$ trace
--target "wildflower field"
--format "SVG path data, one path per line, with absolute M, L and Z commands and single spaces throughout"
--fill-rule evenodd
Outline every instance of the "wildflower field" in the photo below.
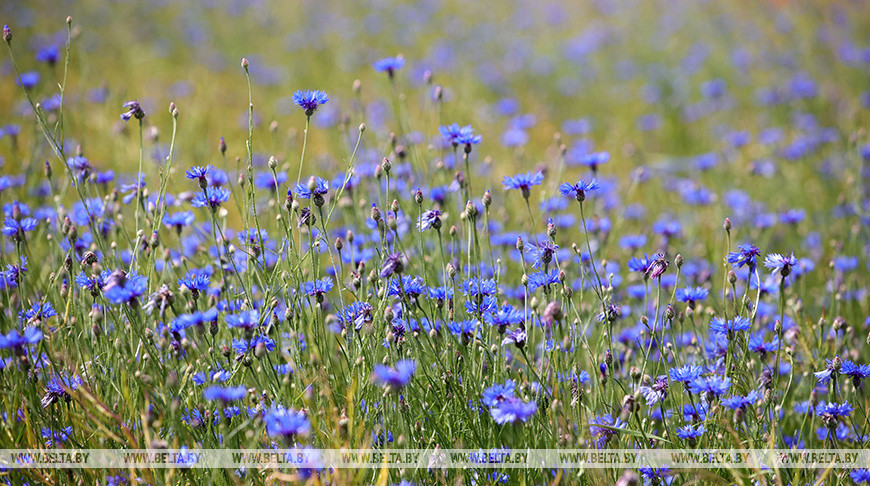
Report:
M 4 212 L 0 255 L 0 449 L 63 450 L 290 449 L 441 450 L 807 449 L 867 451 L 870 440 L 870 294 L 870 11 L 866 2 L 637 0 L 457 2 L 453 0 L 193 1 L 35 1 L 0 4 L 3 34 L 0 88 L 0 201 Z M 196 468 L 183 461 L 170 468 L 0 468 L 0 481 L 9 484 L 334 484 L 836 485 L 870 483 L 869 466 L 782 468 L 759 463 L 693 469 L 664 467 Z

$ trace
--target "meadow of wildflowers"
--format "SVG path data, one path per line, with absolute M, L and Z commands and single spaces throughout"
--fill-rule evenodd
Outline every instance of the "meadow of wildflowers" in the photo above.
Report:
M 0 261 L 0 449 L 360 448 L 365 449 L 866 449 L 870 441 L 870 401 L 863 381 L 870 376 L 870 19 L 866 2 L 568 1 L 301 1 L 291 6 L 235 0 L 157 2 L 11 2 L 1 5 L 4 56 L 0 72 L 0 203 L 4 209 Z M 868 484 L 868 469 L 779 469 L 763 467 L 596 469 L 187 469 L 0 469 L 0 480 L 10 484 L 759 484 Z

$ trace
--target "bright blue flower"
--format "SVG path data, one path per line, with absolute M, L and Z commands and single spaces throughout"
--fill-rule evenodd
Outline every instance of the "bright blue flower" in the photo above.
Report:
M 190 270 L 185 276 L 178 280 L 179 287 L 186 287 L 191 290 L 194 296 L 197 296 L 201 292 L 208 290 L 210 279 L 209 275 L 205 272 L 198 270 Z
M 440 210 L 435 209 L 433 210 L 429 210 L 422 213 L 417 222 L 417 226 L 421 232 L 429 229 L 430 228 L 440 229 L 441 225 L 441 219 L 442 214 Z
M 230 192 L 228 189 L 221 187 L 207 187 L 205 195 L 201 192 L 197 193 L 191 201 L 191 205 L 196 208 L 205 207 L 207 206 L 214 210 L 218 208 L 222 203 L 227 201 L 230 196 Z
M 676 293 L 676 300 L 693 304 L 697 301 L 706 300 L 709 294 L 708 290 L 702 287 L 687 287 L 682 289 L 678 289 Z
M 641 258 L 633 257 L 628 260 L 627 264 L 628 268 L 632 271 L 643 273 L 645 274 L 649 268 L 653 260 L 646 254 Z
M 194 214 L 190 211 L 181 211 L 164 217 L 162 223 L 169 228 L 173 228 L 179 233 L 183 228 L 191 225 L 195 220 Z
M 37 327 L 28 327 L 24 329 L 23 333 L 19 333 L 18 330 L 12 330 L 5 336 L 0 333 L 0 349 L 20 349 L 29 344 L 35 344 L 42 340 L 43 336 L 42 331 Z
M 540 185 L 543 181 L 544 177 L 543 172 L 539 171 L 534 173 L 528 172 L 524 174 L 518 174 L 514 176 L 505 176 L 503 182 L 505 189 L 512 190 L 510 189 L 519 190 L 523 192 L 524 197 L 527 197 L 531 186 Z
M 147 291 L 147 277 L 138 275 L 135 271 L 123 276 L 123 272 L 116 271 L 107 277 L 103 290 L 104 297 L 112 304 L 132 304 Z
M 324 104 L 329 101 L 327 94 L 323 91 L 315 90 L 298 90 L 292 96 L 293 103 L 302 108 L 305 112 L 306 116 L 311 116 L 319 106 Z
M 706 429 L 703 424 L 698 424 L 696 425 L 688 425 L 681 427 L 677 429 L 677 436 L 682 439 L 691 441 L 696 440 L 704 433 Z
M 771 270 L 772 276 L 779 272 L 783 277 L 787 277 L 790 274 L 792 267 L 796 266 L 798 262 L 793 253 L 789 256 L 773 253 L 766 256 L 764 263 L 765 267 Z
M 533 268 L 538 269 L 549 264 L 551 262 L 559 247 L 549 240 L 542 240 L 535 244 L 529 246 L 528 252 L 532 260 L 532 264 Z
M 309 189 L 308 184 L 297 183 L 295 187 L 296 197 L 303 199 L 310 199 L 314 196 L 322 196 L 326 195 L 329 189 L 329 182 L 322 178 L 316 176 L 315 181 L 315 186 L 313 190 Z
M 501 401 L 495 406 L 490 409 L 491 416 L 496 423 L 501 425 L 511 423 L 515 423 L 520 421 L 525 422 L 534 414 L 537 409 L 537 405 L 533 402 L 524 402 L 517 398 L 509 398 L 509 399 Z
M 403 360 L 398 362 L 394 368 L 379 364 L 375 365 L 373 372 L 373 377 L 376 382 L 381 384 L 390 386 L 394 389 L 399 389 L 407 385 L 410 381 L 416 369 L 416 362 L 412 360 Z
M 699 366 L 691 365 L 685 365 L 677 368 L 672 368 L 669 370 L 669 374 L 671 381 L 689 383 L 700 377 L 704 372 L 704 368 Z
M 366 322 L 372 322 L 374 309 L 368 302 L 357 301 L 348 305 L 342 310 L 338 312 L 338 320 L 341 325 L 346 328 L 348 324 L 351 324 L 354 329 L 357 330 L 361 329 Z
M 756 259 L 759 254 L 760 256 L 760 250 L 754 245 L 750 243 L 745 243 L 738 246 L 738 251 L 729 253 L 727 260 L 735 269 L 745 266 L 749 266 L 750 272 L 756 268 Z
M 720 396 L 726 393 L 731 388 L 731 378 L 714 375 L 712 376 L 696 378 L 689 385 L 689 390 L 693 393 L 699 394 L 704 393 L 714 396 Z
M 849 403 L 844 403 L 840 404 L 834 403 L 822 403 L 816 406 L 815 410 L 816 416 L 829 415 L 836 417 L 846 417 L 850 416 L 854 409 Z
M 852 480 L 857 484 L 870 484 L 870 470 L 866 469 L 858 469 L 851 471 L 849 475 Z
M 209 173 L 212 168 L 211 164 L 204 166 L 196 166 L 192 167 L 186 171 L 186 177 L 189 179 L 198 179 L 203 182 L 206 182 L 206 177 Z
M 618 418 L 615 420 L 610 414 L 606 414 L 599 417 L 596 417 L 590 420 L 589 424 L 590 433 L 595 442 L 596 448 L 601 449 L 605 448 L 609 441 L 616 435 L 618 431 L 613 429 L 619 429 L 623 428 L 627 425 Z
M 711 322 L 710 327 L 713 332 L 721 334 L 730 334 L 734 332 L 748 330 L 751 326 L 751 320 L 741 316 L 737 316 L 732 319 L 723 319 L 719 317 L 714 317 Z
M 271 408 L 265 413 L 264 418 L 267 434 L 272 437 L 278 437 L 293 438 L 300 435 L 304 436 L 309 434 L 311 430 L 311 426 L 309 420 L 304 412 L 285 408 L 279 405 Z
M 870 364 L 857 364 L 849 360 L 847 360 L 842 363 L 840 374 L 852 377 L 856 388 L 860 386 L 862 381 L 870 375 Z
M 377 61 L 373 63 L 374 69 L 379 72 L 387 72 L 390 77 L 394 76 L 394 72 L 400 70 L 404 66 L 405 62 L 404 58 L 401 55 L 396 57 L 388 57 Z
M 745 397 L 736 395 L 722 400 L 722 405 L 730 409 L 735 410 L 742 407 L 744 409 L 753 405 L 760 399 L 760 393 L 756 390 L 752 390 Z
M 11 217 L 6 217 L 2 231 L 4 235 L 13 239 L 19 239 L 23 237 L 25 232 L 33 231 L 37 226 L 38 222 L 36 219 L 28 217 L 27 218 L 23 218 L 19 221 Z
M 473 133 L 473 128 L 469 125 L 462 127 L 455 123 L 448 126 L 441 126 L 439 129 L 444 139 L 451 143 L 454 147 L 460 145 L 469 145 L 478 144 L 482 139 L 482 137 Z
M 514 397 L 516 386 L 512 380 L 506 380 L 504 384 L 496 384 L 484 390 L 481 401 L 482 404 L 488 407 L 495 407 L 501 402 Z
M 459 290 L 465 295 L 471 296 L 490 295 L 494 295 L 496 292 L 496 285 L 494 279 L 483 279 L 476 277 L 472 277 L 462 282 Z
M 331 291 L 334 286 L 334 282 L 330 277 L 325 277 L 319 280 L 303 282 L 302 287 L 302 292 L 307 295 L 312 296 L 321 296 Z
M 253 329 L 259 325 L 260 313 L 258 309 L 250 309 L 252 310 L 243 311 L 237 314 L 226 315 L 225 320 L 228 328 L 239 328 L 247 330 Z
M 559 190 L 562 195 L 576 199 L 579 201 L 585 200 L 586 195 L 584 194 L 588 191 L 592 191 L 598 189 L 600 186 L 599 182 L 594 178 L 587 182 L 580 180 L 574 184 L 564 183 L 560 184 Z
M 205 389 L 202 396 L 207 400 L 212 401 L 218 400 L 222 402 L 228 402 L 240 400 L 248 393 L 246 387 L 241 385 L 236 387 L 222 387 L 217 385 L 213 385 Z
M 621 248 L 632 250 L 636 250 L 646 245 L 647 241 L 647 235 L 637 234 L 639 235 L 628 235 L 621 237 L 619 243 Z M 645 267 L 643 271 L 645 272 Z
M 552 269 L 548 273 L 540 272 L 532 273 L 528 279 L 528 284 L 530 291 L 533 291 L 540 287 L 552 285 L 560 284 L 559 273 L 559 269 Z
M 22 310 L 19 313 L 19 317 L 22 321 L 27 322 L 33 321 L 34 322 L 39 322 L 45 319 L 58 315 L 50 302 L 41 303 L 33 303 L 30 309 Z

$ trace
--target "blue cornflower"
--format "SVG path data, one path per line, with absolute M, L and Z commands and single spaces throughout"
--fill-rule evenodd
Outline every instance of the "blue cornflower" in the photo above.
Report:
M 401 274 L 404 270 L 404 264 L 403 255 L 397 252 L 387 255 L 379 273 L 379 278 L 387 278 L 394 274 Z
M 604 415 L 591 419 L 589 423 L 590 434 L 595 441 L 596 448 L 601 449 L 605 448 L 608 443 L 618 432 L 616 429 L 624 428 L 626 425 L 620 418 L 615 419 L 609 414 Z
M 764 263 L 765 267 L 771 270 L 771 274 L 774 275 L 778 272 L 783 277 L 787 277 L 791 272 L 792 267 L 796 266 L 798 262 L 793 253 L 789 256 L 773 253 L 766 256 Z
M 50 302 L 46 302 L 44 303 L 34 303 L 30 309 L 22 310 L 19 313 L 19 317 L 22 321 L 29 322 L 40 322 L 45 319 L 58 315 Z
M 22 256 L 21 261 L 19 265 L 14 265 L 8 264 L 5 271 L 0 274 L 0 289 L 3 285 L 10 287 L 16 287 L 20 280 L 22 274 L 27 271 L 27 258 Z
M 735 269 L 740 268 L 744 266 L 748 266 L 751 272 L 755 270 L 757 262 L 756 260 L 760 252 L 759 248 L 750 243 L 745 243 L 738 246 L 738 251 L 729 253 L 727 260 Z
M 76 284 L 81 288 L 89 290 L 94 295 L 98 294 L 105 286 L 108 278 L 111 274 L 111 272 L 105 269 L 100 275 L 91 275 L 89 278 L 82 270 L 75 278 Z
M 547 273 L 541 272 L 534 273 L 528 276 L 528 284 L 530 291 L 533 291 L 540 287 L 553 285 L 561 283 L 559 276 L 559 269 L 554 269 Z
M 237 314 L 226 315 L 225 320 L 228 328 L 239 328 L 249 330 L 256 328 L 259 324 L 260 316 L 260 312 L 256 309 L 244 311 Z
M 477 327 L 475 322 L 470 320 L 463 321 L 452 321 L 447 324 L 447 326 L 451 333 L 458 337 L 465 339 L 469 339 L 475 332 Z
M 0 333 L 0 349 L 15 349 L 19 350 L 28 344 L 37 344 L 43 337 L 42 331 L 37 327 L 26 327 L 21 334 L 16 330 L 12 330 L 5 336 Z
M 429 298 L 434 299 L 437 301 L 442 302 L 452 298 L 453 296 L 453 287 L 449 286 L 441 286 L 439 287 L 430 287 L 428 292 Z
M 207 177 L 212 168 L 211 164 L 204 166 L 196 166 L 192 167 L 186 171 L 186 177 L 189 179 L 198 179 L 200 187 L 204 188 L 208 185 Z
M 279 405 L 271 408 L 264 414 L 264 420 L 266 427 L 266 431 L 269 436 L 276 437 L 292 438 L 302 435 L 308 435 L 312 429 L 309 420 L 304 412 L 285 408 Z
M 534 173 L 528 172 L 524 174 L 519 174 L 512 176 L 505 176 L 503 182 L 505 189 L 521 190 L 524 198 L 528 198 L 530 194 L 530 186 L 540 185 L 543 182 L 544 176 L 540 170 Z
M 651 265 L 652 261 L 648 255 L 644 254 L 642 258 L 633 257 L 628 260 L 627 265 L 630 270 L 646 274 Z
M 676 290 L 676 299 L 682 302 L 686 302 L 690 308 L 694 308 L 696 301 L 706 300 L 709 294 L 708 290 L 702 287 L 687 287 Z
M 647 236 L 642 234 L 638 234 L 636 235 L 628 235 L 621 237 L 619 243 L 622 248 L 630 250 L 635 250 L 644 246 L 647 242 Z
M 652 407 L 663 400 L 667 397 L 669 385 L 667 376 L 663 375 L 659 375 L 655 380 L 651 386 L 640 386 L 638 389 L 646 401 L 648 406 Z
M 748 349 L 752 352 L 758 354 L 763 358 L 768 354 L 773 352 L 779 349 L 779 338 L 775 336 L 772 342 L 765 342 L 762 334 L 754 333 L 750 335 L 748 342 Z
M 684 405 L 683 410 L 683 415 L 685 420 L 688 421 L 702 422 L 702 421 L 706 420 L 706 416 L 709 406 L 705 403 L 699 403 L 694 405 L 690 404 Z
M 701 435 L 705 432 L 706 428 L 703 424 L 698 424 L 696 425 L 688 425 L 681 427 L 677 429 L 677 436 L 682 439 L 689 441 L 694 441 L 701 437 Z
M 738 396 L 736 395 L 722 400 L 722 405 L 733 410 L 740 408 L 744 409 L 755 404 L 760 399 L 760 393 L 756 390 L 752 390 L 745 396 Z
M 205 191 L 205 193 L 199 193 L 195 195 L 191 202 L 191 205 L 196 208 L 205 207 L 209 207 L 213 210 L 217 209 L 222 203 L 227 201 L 230 196 L 230 192 L 228 189 L 221 187 L 208 187 Z
M 689 390 L 693 393 L 699 394 L 704 393 L 708 394 L 708 396 L 721 396 L 729 390 L 731 385 L 731 378 L 713 375 L 713 376 L 695 378 L 689 385 Z
M 819 372 L 815 372 L 814 374 L 817 379 L 819 384 L 827 384 L 833 376 L 834 379 L 841 369 L 842 363 L 838 355 L 833 359 L 826 359 L 826 369 Z
M 496 326 L 502 329 L 514 324 L 518 324 L 524 321 L 523 314 L 512 306 L 507 304 L 506 304 L 497 311 L 484 315 L 484 321 L 491 326 Z
M 595 153 L 590 153 L 585 155 L 579 160 L 579 164 L 587 166 L 593 171 L 593 173 L 597 172 L 598 166 L 606 164 L 610 158 L 610 154 L 607 152 L 599 152 Z
M 584 201 L 586 197 L 585 192 L 590 191 L 597 190 L 600 186 L 598 181 L 594 177 L 591 181 L 585 182 L 582 179 L 573 185 L 568 183 L 562 183 L 559 188 L 560 193 L 568 197 L 574 198 L 580 202 Z
M 860 387 L 862 380 L 870 376 L 870 364 L 856 364 L 849 360 L 843 362 L 840 372 L 843 375 L 851 376 L 853 380 L 853 383 L 856 388 Z
M 329 189 L 329 182 L 324 179 L 319 177 L 314 177 L 314 188 L 310 189 L 308 184 L 297 183 L 295 187 L 296 196 L 302 199 L 310 199 L 313 197 L 322 196 L 326 195 Z
M 521 327 L 511 331 L 507 333 L 505 337 L 502 341 L 502 345 L 514 344 L 517 348 L 522 349 L 526 342 L 527 338 L 527 334 L 525 330 Z
M 298 90 L 292 96 L 293 103 L 305 110 L 306 116 L 310 117 L 315 112 L 319 105 L 322 105 L 329 101 L 327 94 L 323 91 L 317 90 Z
M 270 172 L 261 172 L 257 173 L 254 179 L 254 184 L 257 188 L 277 191 L 277 188 L 282 185 L 287 181 L 288 177 L 286 173 L 282 171 L 274 174 Z
M 403 360 L 398 362 L 394 368 L 379 364 L 374 366 L 373 373 L 373 377 L 375 381 L 381 384 L 390 386 L 395 389 L 399 389 L 407 385 L 410 381 L 416 369 L 416 362 L 412 360 Z
M 472 277 L 462 282 L 460 290 L 463 294 L 470 296 L 493 295 L 495 294 L 497 289 L 494 279 L 483 279 L 476 277 Z
M 194 298 L 198 297 L 199 293 L 207 290 L 210 282 L 210 277 L 206 272 L 197 270 L 190 270 L 185 276 L 178 280 L 179 287 L 185 287 L 189 289 Z
M 37 226 L 38 222 L 36 219 L 28 217 L 17 220 L 11 217 L 6 217 L 2 231 L 4 235 L 17 241 L 23 239 L 25 232 L 33 231 Z
M 849 403 L 844 403 L 840 404 L 834 403 L 822 403 L 816 406 L 815 411 L 816 415 L 819 416 L 829 415 L 833 417 L 846 417 L 850 416 L 854 409 Z
M 847 273 L 855 270 L 858 266 L 859 261 L 857 257 L 853 256 L 838 256 L 831 260 L 834 268 L 840 272 Z
M 504 384 L 496 384 L 484 390 L 481 401 L 482 404 L 488 407 L 496 407 L 500 402 L 513 398 L 516 387 L 515 383 L 511 380 L 506 380 Z
M 532 266 L 537 269 L 549 265 L 557 251 L 559 246 L 548 240 L 543 240 L 534 245 L 530 245 L 528 252 L 532 259 Z
M 139 275 L 134 271 L 129 274 L 119 270 L 112 273 L 106 278 L 106 282 L 103 288 L 103 295 L 111 304 L 129 304 L 133 305 L 137 303 L 139 298 L 147 291 L 147 277 Z
M 732 319 L 723 319 L 719 317 L 714 317 L 711 322 L 710 327 L 712 332 L 720 334 L 731 335 L 735 332 L 748 330 L 751 326 L 751 320 L 741 316 L 737 316 Z
M 265 350 L 270 352 L 274 350 L 276 346 L 275 340 L 262 335 L 255 335 L 249 340 L 239 340 L 234 338 L 232 342 L 232 349 L 238 354 L 243 354 L 249 351 L 257 348 L 257 346 L 262 344 Z
M 302 292 L 309 296 L 315 296 L 318 302 L 322 302 L 324 294 L 328 293 L 334 286 L 334 282 L 330 277 L 325 277 L 319 280 L 303 282 L 302 287 Z
M 537 405 L 533 402 L 526 402 L 514 397 L 501 401 L 495 406 L 490 409 L 491 416 L 496 423 L 501 425 L 509 423 L 515 423 L 519 421 L 525 422 L 537 411 Z
M 69 401 L 71 398 L 68 391 L 74 391 L 83 384 L 81 377 L 77 375 L 68 376 L 64 375 L 56 375 L 46 382 L 46 394 L 41 400 L 42 407 L 45 408 L 61 400 Z
M 471 125 L 460 127 L 458 124 L 454 123 L 447 126 L 441 126 L 439 129 L 443 138 L 449 142 L 455 147 L 459 145 L 470 145 L 479 143 L 482 139 L 482 137 L 473 133 L 473 129 Z
M 247 391 L 246 387 L 241 385 L 236 387 L 223 387 L 216 385 L 214 385 L 207 388 L 203 391 L 203 396 L 206 400 L 213 401 L 218 400 L 222 402 L 228 402 L 240 400 L 246 395 Z
M 417 222 L 417 226 L 421 232 L 432 228 L 439 230 L 442 224 L 441 220 L 442 212 L 436 209 L 429 210 L 422 213 Z
M 397 279 L 391 279 L 388 290 L 388 295 L 396 297 L 401 297 L 405 296 L 415 298 L 427 293 L 427 288 L 422 278 L 418 276 L 403 275 L 400 277 L 401 281 Z
M 858 469 L 851 471 L 849 475 L 852 480 L 857 484 L 870 484 L 870 470 L 866 469 Z
M 373 63 L 374 69 L 379 72 L 386 72 L 390 78 L 393 78 L 395 72 L 401 69 L 405 63 L 403 56 L 399 55 L 395 57 L 389 57 L 381 59 Z
M 179 234 L 182 230 L 182 228 L 189 226 L 195 221 L 195 215 L 190 211 L 184 211 L 168 215 L 163 219 L 163 223 L 166 227 L 175 229 Z
M 672 368 L 669 370 L 669 374 L 671 381 L 678 382 L 683 382 L 688 387 L 689 383 L 700 377 L 704 372 L 704 368 L 700 366 L 690 365 L 686 365 L 676 368 Z
M 355 330 L 360 330 L 366 322 L 372 322 L 374 309 L 368 302 L 357 301 L 348 305 L 342 310 L 338 312 L 338 321 L 344 328 L 350 323 Z

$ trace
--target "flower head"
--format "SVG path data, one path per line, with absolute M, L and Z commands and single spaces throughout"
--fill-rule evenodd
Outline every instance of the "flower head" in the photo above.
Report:
M 598 189 L 600 186 L 598 181 L 594 178 L 587 182 L 580 180 L 574 184 L 562 183 L 559 188 L 560 193 L 565 196 L 573 198 L 581 202 L 585 200 L 587 191 L 592 191 Z
M 733 268 L 740 268 L 744 266 L 748 266 L 751 273 L 756 268 L 756 259 L 760 252 L 759 248 L 750 243 L 745 243 L 738 246 L 738 251 L 729 253 L 727 259 L 728 263 L 732 265 Z
M 421 232 L 430 229 L 428 228 L 440 229 L 442 223 L 441 221 L 442 211 L 435 209 L 423 212 L 418 219 L 417 226 Z
M 386 72 L 391 79 L 394 75 L 395 71 L 399 70 L 404 66 L 405 62 L 404 58 L 400 55 L 397 56 L 384 58 L 374 62 L 373 66 L 376 71 L 381 72 Z
M 205 193 L 201 192 L 195 195 L 190 204 L 195 208 L 208 207 L 215 211 L 224 202 L 228 200 L 230 196 L 230 192 L 228 189 L 221 187 L 210 187 L 205 188 Z
M 228 387 L 222 387 L 218 385 L 214 385 L 204 389 L 203 396 L 206 400 L 213 401 L 230 402 L 240 400 L 246 395 L 247 391 L 246 386 Z
M 266 412 L 264 419 L 267 435 L 274 437 L 292 438 L 302 435 L 308 435 L 312 429 L 309 420 L 304 412 L 285 408 L 282 406 L 274 406 Z
M 505 176 L 503 182 L 505 189 L 521 190 L 523 197 L 528 198 L 530 193 L 530 186 L 540 185 L 543 182 L 544 176 L 540 170 L 534 173 L 528 172 L 522 175 L 522 173 L 512 176 Z
M 123 108 L 128 110 L 121 115 L 121 120 L 128 121 L 132 118 L 136 118 L 138 121 L 144 118 L 145 114 L 137 100 L 133 100 L 127 102 L 123 104 Z
M 412 360 L 402 360 L 397 363 L 395 369 L 384 365 L 375 365 L 373 372 L 373 377 L 375 381 L 381 384 L 390 386 L 395 389 L 399 389 L 407 385 L 410 381 L 416 369 L 416 362 Z
M 319 106 L 325 104 L 328 100 L 328 96 L 324 91 L 316 90 L 298 90 L 292 96 L 293 103 L 302 108 L 305 112 L 306 116 L 311 116 Z
M 796 266 L 798 262 L 793 253 L 788 256 L 776 253 L 766 255 L 764 263 L 765 267 L 771 270 L 771 274 L 774 275 L 779 272 L 782 277 L 787 277 L 791 272 L 792 267 Z

